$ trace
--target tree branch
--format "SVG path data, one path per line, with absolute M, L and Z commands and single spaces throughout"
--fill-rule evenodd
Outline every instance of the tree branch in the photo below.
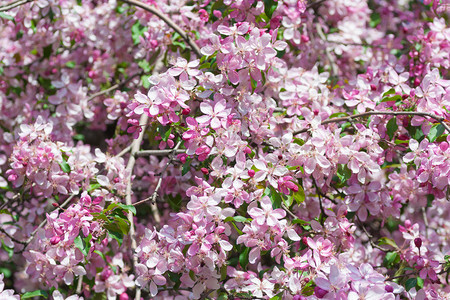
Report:
M 140 157 L 141 156 L 153 155 L 158 156 L 165 156 L 171 154 L 178 154 L 185 153 L 186 150 L 182 149 L 166 149 L 162 150 L 142 150 L 136 153 L 136 156 Z
M 138 139 L 134 140 L 131 146 L 131 154 L 128 161 L 126 169 L 128 172 L 128 181 L 126 191 L 126 205 L 132 205 L 131 192 L 132 194 L 132 179 L 133 169 L 135 165 L 136 160 L 135 155 L 139 150 L 141 143 L 143 139 L 146 127 L 146 123 L 148 122 L 148 118 L 147 114 L 142 114 L 139 123 L 144 124 L 142 130 L 139 134 Z M 135 227 L 134 224 L 134 217 L 132 212 L 128 210 L 127 218 L 130 223 L 130 227 L 129 234 L 131 241 L 131 249 L 134 254 L 137 247 Z M 133 269 L 135 269 L 138 263 L 138 259 L 137 256 L 133 255 Z M 141 292 L 140 287 L 136 291 L 136 297 L 135 299 L 139 300 Z
M 18 0 L 2 6 L 0 6 L 0 12 L 7 11 L 14 8 L 33 1 L 35 0 Z
M 400 115 L 415 116 L 428 117 L 433 119 L 437 121 L 450 133 L 450 127 L 444 122 L 445 118 L 430 113 L 424 112 L 419 112 L 397 111 L 371 111 L 363 113 L 357 114 L 345 117 L 341 117 L 329 119 L 322 122 L 321 125 L 325 125 L 331 123 L 335 123 L 339 122 L 346 121 L 350 122 L 351 120 L 356 118 L 369 116 L 376 115 L 392 115 L 396 116 Z M 303 129 L 292 133 L 295 135 L 306 132 L 310 129 Z
M 153 192 L 152 196 L 149 197 L 133 204 L 135 206 L 139 205 L 148 201 L 151 200 L 151 204 L 154 205 L 156 210 L 156 199 L 158 195 L 159 190 L 161 187 L 163 176 L 168 167 L 171 163 L 173 160 L 175 156 L 174 154 L 176 153 L 182 142 L 181 141 L 177 143 L 177 145 L 171 150 L 171 154 L 168 161 L 161 172 L 161 174 L 154 192 Z M 153 206 L 152 205 L 152 208 L 153 210 Z
M 181 36 L 189 45 L 198 57 L 199 58 L 203 56 L 201 53 L 200 49 L 196 43 L 190 38 L 188 34 L 175 23 L 167 16 L 160 11 L 154 7 L 148 5 L 139 1 L 135 0 L 121 0 L 125 3 L 139 7 L 155 15 L 165 22 L 165 23 Z

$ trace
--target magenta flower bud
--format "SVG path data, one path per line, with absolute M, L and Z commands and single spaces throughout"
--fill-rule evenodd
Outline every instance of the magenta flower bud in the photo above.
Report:
M 50 239 L 50 243 L 53 245 L 55 245 L 59 243 L 61 239 L 61 237 L 59 236 L 54 236 Z
M 385 290 L 387 293 L 391 293 L 395 290 L 394 289 L 392 286 L 388 285 L 385 286 Z
M 120 294 L 119 299 L 120 300 L 129 300 L 129 297 L 125 291 L 124 293 Z
M 56 208 L 57 207 L 60 205 L 57 203 L 52 203 L 52 206 Z
M 446 151 L 449 147 L 449 144 L 448 143 L 444 141 L 445 142 L 442 142 L 439 146 L 439 147 L 442 151 Z
M 249 171 L 248 169 L 248 174 L 252 179 L 255 175 L 255 171 L 251 169 Z
M 302 34 L 301 37 L 301 42 L 304 43 L 310 42 L 308 41 L 310 40 L 309 37 L 307 35 Z
M 420 248 L 422 245 L 422 239 L 420 238 L 415 238 L 414 243 L 417 248 Z
M 205 175 L 209 174 L 209 173 L 208 169 L 204 168 L 201 168 L 201 172 Z
M 244 153 L 247 154 L 251 154 L 252 150 L 248 147 L 247 146 L 244 150 Z
M 329 292 L 319 287 L 315 287 L 314 291 L 315 295 L 319 298 L 322 298 Z
M 97 197 L 93 199 L 93 204 L 96 205 L 97 205 L 102 202 L 103 198 L 104 197 L 99 196 L 101 197 Z
M 188 114 L 192 111 L 191 110 L 190 108 L 186 108 L 182 110 L 182 114 L 185 115 L 190 115 Z

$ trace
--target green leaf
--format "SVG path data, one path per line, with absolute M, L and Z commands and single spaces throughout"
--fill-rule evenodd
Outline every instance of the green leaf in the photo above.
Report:
M 390 89 L 382 95 L 383 98 L 388 95 L 395 94 L 395 89 L 392 88 Z
M 385 97 L 380 101 L 383 102 L 395 102 L 401 100 L 402 100 L 402 96 L 398 95 L 395 95 L 391 97 Z
M 258 85 L 258 82 L 252 78 L 251 79 L 252 94 L 254 92 Z
M 66 66 L 67 67 L 73 69 L 76 65 L 75 61 L 69 61 L 65 64 Z
M 397 252 L 387 252 L 383 262 L 384 265 L 388 267 L 391 267 L 400 262 L 401 259 Z
M 305 225 L 311 224 L 309 223 L 311 222 L 300 219 L 294 219 L 292 222 L 292 224 L 296 224 Z
M 339 163 L 338 167 L 336 175 L 337 175 L 339 179 L 342 184 L 346 182 L 351 176 L 352 175 L 352 171 L 346 166 L 348 165 L 340 164 Z
M 276 295 L 269 299 L 272 300 L 281 300 L 283 295 L 283 292 L 280 292 L 280 293 Z
M 87 246 L 85 239 L 82 239 L 80 235 L 76 237 L 74 241 L 74 245 L 81 251 L 84 256 L 86 256 L 88 255 L 88 251 Z
M 118 241 L 117 242 L 120 244 L 118 245 L 122 245 L 123 241 L 123 234 L 119 233 L 121 232 L 108 231 L 109 238 L 110 237 L 114 239 Z
M 190 170 L 191 168 L 191 163 L 192 159 L 188 158 L 190 159 L 187 159 L 185 164 L 183 164 L 182 169 L 182 176 L 186 175 Z
M 239 256 L 239 263 L 243 269 L 245 269 L 249 262 L 249 254 L 250 248 L 246 247 L 245 246 L 245 250 L 241 252 L 241 254 Z
M 90 184 L 89 188 L 86 190 L 89 192 L 96 189 L 101 187 L 102 186 L 98 183 L 94 183 L 96 184 Z
M 298 185 L 298 191 L 293 193 L 293 197 L 298 205 L 299 205 L 305 201 L 305 193 L 303 187 L 300 185 Z
M 13 256 L 14 252 L 14 248 L 11 248 L 7 246 L 6 245 L 3 240 L 1 240 L 2 246 L 1 248 L 7 252 L 10 259 Z
M 142 68 L 144 72 L 148 73 L 149 71 L 150 73 L 151 67 L 148 61 L 146 60 L 142 60 L 138 62 L 138 66 Z
M 48 59 L 51 56 L 52 52 L 52 44 L 49 45 L 43 48 L 43 57 Z
M 387 128 L 387 134 L 389 137 L 391 141 L 393 137 L 398 128 L 398 127 L 395 116 L 388 121 L 386 128 Z
M 273 0 L 264 0 L 264 11 L 268 18 L 271 19 L 273 14 L 276 9 L 279 3 Z
M 22 295 L 21 298 L 21 299 L 25 299 L 37 297 L 42 297 L 46 299 L 49 297 L 48 292 L 44 290 L 36 290 L 32 292 L 27 292 Z
M 424 280 L 422 278 L 418 277 L 417 278 L 417 282 L 416 284 L 419 289 L 422 289 L 424 286 Z
M 121 203 L 118 203 L 118 206 L 123 209 L 129 211 L 131 211 L 135 216 L 136 214 L 136 208 L 132 205 L 125 205 Z
M 146 89 L 148 89 L 150 87 L 150 83 L 148 79 L 150 78 L 150 75 L 145 75 L 141 76 L 141 78 L 142 86 Z
M 231 222 L 231 223 L 239 235 L 242 235 L 243 233 L 237 226 L 235 223 L 236 222 Z
M 71 171 L 71 169 L 69 165 L 65 159 L 64 158 L 62 162 L 59 162 L 59 164 L 61 168 L 62 171 L 66 173 L 70 173 Z
M 370 15 L 370 17 L 369 26 L 373 28 L 380 24 L 381 22 L 381 17 L 379 13 L 375 12 Z
M 224 219 L 224 222 L 228 222 L 232 221 L 239 222 L 251 222 L 251 219 L 246 218 L 242 216 L 235 216 L 233 217 L 228 217 Z
M 6 19 L 9 20 L 14 21 L 14 17 L 7 14 L 3 12 L 0 12 L 0 18 Z
M 439 125 L 434 125 L 430 130 L 429 135 L 428 133 L 428 138 L 430 142 L 434 142 L 437 138 L 443 134 L 445 130 L 445 127 L 441 124 L 437 124 Z
M 176 292 L 181 284 L 181 280 L 180 279 L 182 275 L 179 273 L 174 273 L 169 271 L 168 273 L 167 271 L 168 276 L 171 281 L 175 283 L 174 287 L 173 287 Z
M 93 252 L 97 254 L 105 261 L 106 261 L 106 257 L 102 252 L 98 250 L 94 250 Z
M 417 282 L 417 278 L 408 278 L 410 279 L 406 280 L 405 285 L 405 289 L 408 291 L 412 288 L 416 286 Z
M 140 41 L 139 37 L 141 37 L 148 29 L 148 28 L 142 25 L 141 25 L 139 21 L 135 21 L 137 22 L 133 25 L 131 29 L 132 33 L 132 38 L 135 46 L 136 45 L 140 43 Z
M 335 113 L 332 113 L 334 114 L 330 115 L 329 119 L 341 117 L 345 117 L 349 115 L 348 114 L 344 112 L 339 112 Z
M 269 198 L 271 199 L 272 203 L 273 209 L 281 208 L 282 199 L 280 195 L 275 189 L 274 187 L 270 186 L 269 190 L 270 190 Z
M 289 195 L 281 194 L 282 200 L 286 207 L 289 208 L 290 208 L 293 203 L 293 201 L 294 199 L 292 195 Z
M 378 242 L 379 245 L 388 245 L 393 247 L 397 249 L 398 249 L 398 247 L 394 240 L 386 237 L 383 237 L 379 239 Z

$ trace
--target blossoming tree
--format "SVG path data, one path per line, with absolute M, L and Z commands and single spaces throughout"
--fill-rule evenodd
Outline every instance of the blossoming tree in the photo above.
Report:
M 60 0 L 0 0 L 0 299 L 296 299 L 449 299 L 450 247 L 450 51 L 449 4 L 442 0 L 263 0 L 193 0 Z

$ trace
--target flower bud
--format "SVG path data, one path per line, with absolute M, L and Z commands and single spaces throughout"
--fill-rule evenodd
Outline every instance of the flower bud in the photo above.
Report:
M 422 245 L 422 239 L 420 238 L 415 238 L 414 243 L 417 248 L 420 248 Z
M 182 114 L 185 115 L 190 115 L 188 114 L 192 111 L 191 110 L 190 108 L 185 108 L 184 110 L 183 108 Z
M 248 169 L 248 174 L 252 179 L 255 175 L 255 171 L 251 169 L 249 171 Z
M 53 245 L 55 245 L 59 243 L 61 239 L 61 237 L 59 236 L 54 236 L 50 239 L 50 243 Z
M 205 175 L 209 174 L 209 173 L 208 169 L 204 168 L 201 168 L 201 172 Z
M 388 285 L 385 286 L 385 290 L 387 293 L 391 293 L 395 290 L 394 289 L 392 286 Z

